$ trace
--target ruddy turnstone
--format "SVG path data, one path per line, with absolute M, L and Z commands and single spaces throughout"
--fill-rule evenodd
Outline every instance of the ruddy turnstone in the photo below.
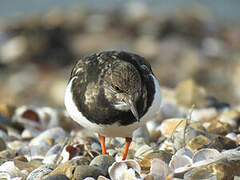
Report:
M 105 137 L 122 137 L 126 138 L 125 149 L 123 157 L 123 161 L 126 159 L 129 147 L 132 140 L 132 132 L 149 120 L 152 119 L 160 107 L 161 97 L 160 87 L 158 82 L 152 71 L 149 63 L 144 58 L 132 53 L 120 51 L 104 51 L 106 52 L 97 53 L 79 60 L 73 68 L 70 79 L 65 92 L 65 106 L 71 118 L 84 127 L 90 130 L 98 133 L 98 138 L 102 148 L 102 153 L 106 155 L 105 141 Z

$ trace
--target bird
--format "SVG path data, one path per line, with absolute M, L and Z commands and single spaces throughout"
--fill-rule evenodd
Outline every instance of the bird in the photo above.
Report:
M 82 58 L 76 62 L 71 72 L 70 78 L 65 91 L 64 103 L 69 116 L 75 121 L 83 127 L 98 134 L 98 139 L 101 146 L 102 154 L 106 154 L 105 137 L 120 137 L 125 138 L 125 148 L 122 160 L 126 160 L 129 148 L 132 141 L 132 137 L 133 131 L 142 126 L 149 120 L 153 119 L 159 111 L 162 97 L 160 86 L 157 79 L 153 73 L 149 62 L 144 58 L 136 54 L 124 51 L 119 51 L 114 50 L 110 51 L 103 51 Z

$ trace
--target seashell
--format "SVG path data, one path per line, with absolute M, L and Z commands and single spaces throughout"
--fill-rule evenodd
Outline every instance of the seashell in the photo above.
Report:
M 15 122 L 20 123 L 23 127 L 27 128 L 38 129 L 44 129 L 56 127 L 60 124 L 59 123 L 58 112 L 55 110 L 49 107 L 44 107 L 40 108 L 32 106 L 22 106 L 17 108 L 13 117 L 13 122 Z
M 55 140 L 63 138 L 67 137 L 66 136 L 66 134 L 64 130 L 60 127 L 54 127 L 56 128 L 52 128 L 47 130 L 43 132 L 39 135 L 30 141 L 29 145 L 31 146 L 36 145 L 42 144 L 41 143 L 42 141 L 46 141 L 46 139 L 51 139 Z
M 25 139 L 30 139 L 35 137 L 39 135 L 40 133 L 40 131 L 36 129 L 31 128 L 27 128 L 26 130 L 25 128 L 21 134 L 22 138 Z
M 200 136 L 197 136 L 193 138 L 188 142 L 187 147 L 188 147 L 192 150 L 194 150 L 192 151 L 200 149 L 208 145 L 210 145 L 211 141 L 212 143 L 211 139 L 210 139 L 207 137 L 202 135 L 198 135 Z
M 27 174 L 31 172 L 35 169 L 42 165 L 41 161 L 39 160 L 35 160 L 34 162 L 34 160 L 27 162 L 29 161 L 23 161 L 18 159 L 14 159 L 14 163 L 17 168 L 22 171 L 23 170 L 27 171 Z
M 135 153 L 135 157 L 138 159 L 142 159 L 148 154 L 152 152 L 153 152 L 153 148 L 145 144 L 146 145 L 141 145 L 143 146 L 139 147 Z
M 45 155 L 50 148 L 52 146 L 50 146 L 45 142 L 43 141 L 42 143 L 38 145 L 26 146 L 22 148 L 17 151 L 18 155 L 20 155 L 26 157 L 28 160 L 29 161 L 33 159 L 44 159 Z
M 175 152 L 175 148 L 173 143 L 172 140 L 168 139 L 164 140 L 163 144 L 162 142 L 159 148 L 159 150 L 165 151 L 170 153 L 174 153 Z
M 234 141 L 238 140 L 237 139 L 237 134 L 233 132 L 229 132 L 231 133 L 228 133 L 225 137 L 229 138 Z
M 182 167 L 187 167 L 185 166 L 189 167 L 192 163 L 192 159 L 188 156 L 184 155 L 173 155 L 171 160 L 169 164 L 169 167 L 173 169 L 181 168 Z
M 172 154 L 169 153 L 164 151 L 158 150 L 160 151 L 154 151 L 148 154 L 142 159 L 139 162 L 139 164 L 141 168 L 141 172 L 144 173 L 149 173 L 151 165 L 151 161 L 156 158 L 159 159 L 160 159 L 168 164 L 170 162 Z
M 178 150 L 177 151 L 175 154 L 175 155 L 180 156 L 184 155 L 187 156 L 192 159 L 193 155 L 192 151 L 190 149 L 183 147 L 185 148 L 182 148 Z
M 231 149 L 233 149 L 237 147 L 237 142 L 232 140 L 231 139 L 224 136 L 219 135 L 215 135 L 214 139 L 213 140 L 209 146 L 207 147 L 209 148 L 213 148 L 218 150 L 219 151 Z
M 141 179 L 140 174 L 140 167 L 138 163 L 134 160 L 126 160 L 124 161 L 116 162 L 111 165 L 108 170 L 111 180 L 115 180 L 122 179 L 126 180 L 135 179 Z
M 52 168 L 45 166 L 42 166 L 38 167 L 38 168 L 34 170 L 28 175 L 26 180 L 42 180 L 44 176 L 49 174 L 49 173 L 53 171 L 53 168 Z
M 201 149 L 195 153 L 192 160 L 193 160 L 193 164 L 194 163 L 201 161 L 208 160 L 213 160 L 215 158 L 219 157 L 220 153 L 215 149 L 205 148 L 206 149 Z
M 172 171 L 167 164 L 163 161 L 159 159 L 156 158 L 151 161 L 150 175 L 151 175 L 155 178 L 153 179 L 161 180 L 165 180 L 169 175 L 169 174 L 173 173 Z
M 205 180 L 217 180 L 219 179 L 215 176 L 215 172 L 214 174 L 211 170 L 199 168 L 200 169 L 193 169 L 189 171 L 184 174 L 184 179 L 191 180 L 200 180 L 198 179 Z
M 16 167 L 13 161 L 8 161 L 4 163 L 0 166 L 0 172 L 3 171 L 3 172 L 7 172 L 11 177 L 15 177 L 19 176 L 22 177 L 23 175 L 20 170 Z
M 91 177 L 86 177 L 88 178 L 84 178 L 84 180 L 95 180 L 95 178 Z
M 74 146 L 70 145 L 66 145 L 63 150 L 61 154 L 61 155 L 63 158 L 61 162 L 64 163 L 62 162 L 67 162 L 67 161 L 72 159 L 74 157 L 81 155 L 83 155 L 84 147 L 83 145 L 79 144 L 77 145 L 76 143 Z
M 44 125 L 45 125 L 44 129 L 46 128 L 48 129 L 53 128 L 59 126 L 59 121 L 58 112 L 52 108 L 48 107 L 42 107 L 39 112 L 40 113 L 43 118 L 44 116 Z
M 5 142 L 8 141 L 8 136 L 6 132 L 0 129 L 0 138 L 2 138 Z
M 98 176 L 97 180 L 111 180 L 105 177 L 100 175 L 101 176 Z
M 7 145 L 10 149 L 18 151 L 16 150 L 18 150 L 26 146 L 27 146 L 27 142 L 25 142 L 18 140 L 13 140 L 15 141 L 11 141 L 7 142 Z
M 43 160 L 43 163 L 46 164 L 52 164 L 56 163 L 56 159 L 59 153 L 61 153 L 60 150 L 62 149 L 62 145 L 58 144 L 57 144 L 53 146 L 47 151 L 47 154 L 46 152 L 45 156 Z
M 71 179 L 72 177 L 73 179 L 73 175 L 75 174 L 73 174 L 76 169 L 77 165 L 73 165 L 68 161 L 64 163 L 62 163 L 55 168 L 49 175 L 62 174 L 66 175 L 67 177 Z
M 173 119 L 167 119 L 163 121 L 159 128 L 160 128 L 161 133 L 165 136 L 167 137 L 171 137 L 172 135 L 175 131 L 179 131 L 183 129 L 186 125 L 186 119 L 184 119 L 178 118 L 180 119 L 175 118 Z
M 22 106 L 17 108 L 14 115 L 12 119 L 12 122 L 15 122 L 20 124 L 24 127 L 27 128 L 29 127 L 38 129 L 42 129 L 41 120 L 41 118 L 36 107 L 35 107 Z
M 11 149 L 6 149 L 8 150 L 1 151 L 0 154 L 0 159 L 13 159 L 16 155 L 16 151 Z
M 3 180 L 11 180 L 11 177 L 9 173 L 1 171 L 0 174 L 0 179 Z
M 114 158 L 108 155 L 100 155 L 96 157 L 91 161 L 90 166 L 94 166 L 98 167 L 103 170 L 103 175 L 106 176 L 107 176 L 108 172 L 108 168 L 114 163 Z

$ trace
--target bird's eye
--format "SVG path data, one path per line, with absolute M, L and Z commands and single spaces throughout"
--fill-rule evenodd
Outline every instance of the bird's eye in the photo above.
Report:
M 122 92 L 122 91 L 118 86 L 114 85 L 113 86 L 114 90 L 116 90 L 118 92 Z

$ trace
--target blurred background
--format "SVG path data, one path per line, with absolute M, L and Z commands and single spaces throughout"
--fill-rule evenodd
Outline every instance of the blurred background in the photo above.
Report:
M 84 2 L 75 0 L 30 0 L 10 0 L 2 0 L 0 4 L 0 104 L 4 103 L 16 105 L 31 105 L 63 107 L 64 92 L 73 64 L 82 57 L 97 52 L 105 50 L 123 50 L 133 52 L 145 57 L 151 64 L 161 86 L 169 90 L 179 88 L 185 90 L 184 82 L 191 82 L 204 89 L 210 95 L 214 96 L 221 101 L 232 104 L 240 104 L 240 0 L 200 0 L 196 1 L 188 0 L 150 0 L 144 1 L 114 0 L 89 0 Z

